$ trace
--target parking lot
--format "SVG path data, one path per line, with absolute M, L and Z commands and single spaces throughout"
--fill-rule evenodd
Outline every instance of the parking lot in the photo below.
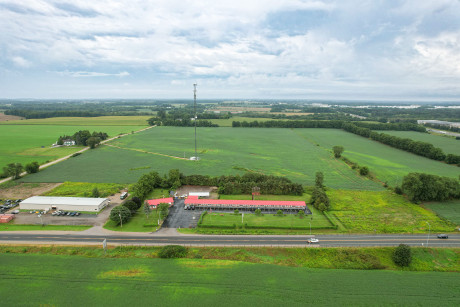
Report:
M 76 215 L 72 216 L 66 215 L 51 215 L 55 210 L 50 211 L 46 214 L 36 214 L 37 210 L 29 210 L 26 212 L 20 212 L 15 215 L 14 224 L 25 224 L 32 225 L 36 224 L 55 225 L 80 225 L 103 226 L 108 219 L 111 209 L 121 203 L 120 194 L 116 194 L 116 195 L 108 197 L 111 201 L 110 204 L 97 214 L 88 214 L 82 213 L 78 216 Z M 12 211 L 20 209 L 19 207 L 15 207 L 4 213 L 12 213 Z

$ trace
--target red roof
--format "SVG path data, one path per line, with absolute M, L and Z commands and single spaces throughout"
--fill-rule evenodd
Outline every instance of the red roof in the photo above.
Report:
M 192 200 L 199 199 L 199 196 L 190 195 L 186 198 Z
M 275 201 L 253 200 L 227 200 L 217 199 L 219 200 L 213 199 L 191 199 L 189 198 L 185 200 L 185 204 L 188 205 L 200 204 L 201 205 L 242 205 L 261 206 L 259 207 L 268 206 L 288 206 L 305 207 L 306 205 L 304 201 Z
M 174 199 L 172 198 L 159 198 L 161 199 L 157 199 L 147 200 L 148 205 L 151 206 L 158 206 L 158 204 L 162 203 L 166 203 L 170 204 L 174 202 Z

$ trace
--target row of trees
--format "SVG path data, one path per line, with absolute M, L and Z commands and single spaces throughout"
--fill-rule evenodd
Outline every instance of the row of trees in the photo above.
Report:
M 283 121 L 276 120 L 272 121 L 253 121 L 249 122 L 245 121 L 232 121 L 232 127 L 243 127 L 266 128 L 334 128 L 339 129 L 343 126 L 343 121 L 337 120 L 330 120 L 326 121 L 316 120 L 297 120 Z
M 70 139 L 75 141 L 76 145 L 81 146 L 90 146 L 91 148 L 95 148 L 101 141 L 106 139 L 108 138 L 108 134 L 104 132 L 98 132 L 94 131 L 92 134 L 87 130 L 80 130 L 73 135 L 71 136 L 66 135 L 62 136 L 59 137 L 57 141 L 57 145 L 63 145 L 65 140 Z
M 173 119 L 169 118 L 163 120 L 157 117 L 153 117 L 153 118 L 148 119 L 148 124 L 152 126 L 152 125 L 163 126 L 172 126 L 187 127 L 191 127 L 195 125 L 195 121 L 190 118 L 185 118 Z M 197 127 L 219 127 L 219 125 L 215 124 L 208 120 L 203 120 L 197 119 L 196 122 Z
M 460 155 L 449 154 L 447 156 L 441 149 L 436 147 L 432 144 L 426 142 L 416 141 L 407 138 L 403 138 L 383 133 L 379 133 L 366 128 L 360 127 L 354 124 L 348 123 L 343 125 L 344 130 L 382 143 L 406 151 L 435 160 L 443 161 L 449 164 L 460 164 Z
M 460 184 L 458 180 L 454 178 L 444 177 L 422 173 L 410 173 L 403 178 L 402 186 L 402 190 L 408 197 L 412 201 L 442 201 L 450 199 L 456 199 L 460 198 Z
M 40 170 L 39 169 L 40 166 L 38 162 L 31 162 L 24 167 L 21 163 L 11 163 L 4 167 L 3 168 L 3 174 L 0 175 L 0 178 L 4 178 L 11 177 L 15 180 L 20 178 L 20 174 L 25 170 L 28 174 L 36 173 Z
M 310 200 L 310 204 L 314 206 L 317 209 L 321 211 L 326 211 L 330 209 L 330 202 L 324 188 L 323 181 L 324 177 L 322 172 L 317 172 L 315 178 L 315 186 Z

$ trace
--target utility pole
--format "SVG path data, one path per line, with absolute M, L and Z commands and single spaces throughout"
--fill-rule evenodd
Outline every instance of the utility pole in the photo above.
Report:
M 195 126 L 194 124 L 195 130 L 195 161 L 199 160 L 198 159 L 197 152 L 197 119 L 196 102 L 196 91 L 197 83 L 193 84 L 194 88 L 194 117 Z

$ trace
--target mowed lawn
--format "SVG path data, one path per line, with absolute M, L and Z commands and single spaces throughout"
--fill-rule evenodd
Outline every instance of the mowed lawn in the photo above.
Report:
M 451 137 L 439 135 L 435 135 L 431 134 L 412 131 L 379 131 L 379 132 L 403 138 L 407 138 L 411 139 L 415 141 L 420 141 L 430 143 L 437 147 L 442 149 L 445 154 L 453 154 L 460 155 L 460 140 L 456 140 L 455 137 Z
M 325 184 L 333 188 L 364 190 L 382 190 L 382 185 L 360 176 L 343 162 L 334 158 L 329 148 L 326 149 L 306 140 L 294 130 L 288 129 L 212 128 L 198 128 L 198 150 L 201 161 L 184 160 L 153 154 L 157 153 L 181 158 L 194 156 L 194 128 L 170 127 L 156 127 L 143 132 L 117 139 L 109 143 L 122 148 L 104 146 L 49 168 L 38 174 L 28 176 L 23 180 L 33 182 L 60 182 L 64 181 L 132 183 L 136 181 L 141 174 L 154 170 L 166 174 L 170 169 L 177 168 L 185 174 L 198 174 L 215 176 L 235 174 L 243 174 L 248 171 L 287 177 L 296 182 L 313 186 L 316 171 L 324 172 Z M 328 130 L 332 134 L 338 130 Z M 310 129 L 318 132 L 322 129 Z
M 433 211 L 440 216 L 448 220 L 457 225 L 460 225 L 460 200 L 451 200 L 453 201 L 436 202 L 424 203 L 423 206 Z
M 5 306 L 145 306 L 303 306 L 309 305 L 336 306 L 379 305 L 425 306 L 456 306 L 460 304 L 458 293 L 459 282 L 458 273 L 430 272 L 398 272 L 394 271 L 313 269 L 299 268 L 266 264 L 257 264 L 224 260 L 180 259 L 173 260 L 125 258 L 91 258 L 87 257 L 25 254 L 0 254 L 1 288 L 8 289 L 12 287 L 22 290 L 16 295 L 4 295 L 1 302 Z
M 349 232 L 364 233 L 424 233 L 428 232 L 428 221 L 432 232 L 450 232 L 455 230 L 455 225 L 441 219 L 434 213 L 426 209 L 419 205 L 411 203 L 402 196 L 389 191 L 359 191 L 329 190 L 327 193 L 330 199 L 332 208 L 330 214 L 335 215 Z
M 322 148 L 330 150 L 333 146 L 338 145 L 345 147 L 344 156 L 360 165 L 369 167 L 370 171 L 375 174 L 377 178 L 384 182 L 388 182 L 391 186 L 400 185 L 404 176 L 410 172 L 419 172 L 451 177 L 458 178 L 460 172 L 460 168 L 455 166 L 436 161 L 409 153 L 377 142 L 372 140 L 337 129 L 295 129 L 294 132 L 303 138 L 305 141 L 317 144 Z M 457 152 L 460 152 L 460 147 Z
M 9 121 L 8 124 L 0 124 L 0 169 L 9 163 L 22 163 L 23 165 L 35 161 L 41 163 L 71 154 L 83 148 L 75 146 L 67 147 L 51 148 L 51 145 L 56 142 L 59 136 L 64 135 L 71 135 L 80 130 L 98 131 L 106 132 L 111 136 L 115 136 L 121 133 L 128 133 L 143 128 L 140 126 L 118 126 L 112 125 L 108 126 L 94 125 L 96 126 L 84 125 L 60 125 L 42 124 L 26 125 L 10 124 L 14 121 Z M 24 120 L 20 123 L 28 121 Z

